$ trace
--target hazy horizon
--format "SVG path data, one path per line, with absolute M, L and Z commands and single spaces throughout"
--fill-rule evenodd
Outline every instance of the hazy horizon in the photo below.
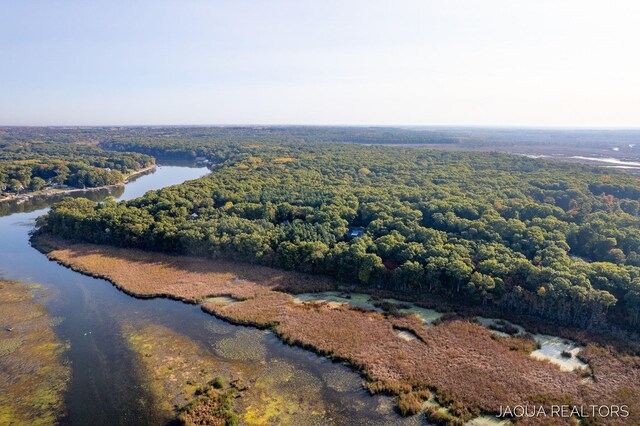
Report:
M 637 112 L 640 108 L 640 58 L 632 53 L 640 50 L 640 3 L 627 0 L 609 3 L 603 1 L 547 0 L 524 4 L 505 0 L 488 0 L 477 4 L 460 0 L 315 2 L 283 0 L 278 2 L 170 1 L 113 2 L 97 4 L 74 0 L 61 3 L 0 3 L 0 88 L 3 94 L 0 109 L 0 126 L 314 126 L 469 127 L 544 129 L 631 130 L 640 128 Z
M 640 125 L 635 127 L 629 126 L 576 126 L 544 125 L 527 125 L 459 124 L 444 125 L 440 124 L 377 124 L 373 123 L 353 124 L 339 124 L 329 123 L 317 124 L 301 123 L 297 124 L 285 123 L 225 123 L 203 124 L 177 124 L 165 123 L 147 124 L 143 123 L 135 124 L 119 124 L 6 124 L 0 124 L 0 128 L 118 128 L 173 128 L 224 128 L 228 127 L 241 128 L 263 127 L 282 128 L 308 127 L 327 128 L 387 128 L 394 129 L 427 130 L 449 129 L 454 130 L 462 129 L 493 130 L 570 131 L 640 131 Z
M 160 128 L 208 128 L 243 127 L 249 128 L 254 127 L 272 127 L 276 128 L 299 127 L 315 127 L 372 128 L 390 128 L 416 130 L 461 129 L 497 130 L 501 129 L 508 130 L 573 131 L 640 131 L 640 127 L 622 126 L 618 127 L 612 126 L 608 127 L 586 126 L 539 126 L 531 125 L 527 126 L 515 125 L 495 125 L 487 124 L 471 125 L 459 124 L 451 125 L 429 124 L 334 124 L 330 123 L 324 124 L 314 124 L 258 123 L 252 123 L 238 124 L 234 123 L 218 124 L 145 124 L 139 124 L 23 124 L 16 125 L 10 124 L 0 124 L 0 128 L 113 128 L 147 128 L 151 127 Z

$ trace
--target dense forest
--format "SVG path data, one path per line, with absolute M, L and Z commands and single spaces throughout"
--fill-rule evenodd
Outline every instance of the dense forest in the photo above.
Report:
M 198 126 L 185 127 L 164 126 L 141 126 L 137 127 L 41 127 L 0 127 L 0 140 L 14 142 L 28 142 L 32 141 L 55 142 L 97 143 L 118 141 L 123 142 L 150 140 L 157 142 L 162 140 L 177 141 L 212 140 L 231 143 L 240 140 L 247 142 L 300 143 L 306 142 L 323 143 L 398 144 L 453 144 L 461 141 L 461 136 L 467 139 L 471 137 L 466 133 L 451 133 L 445 129 L 439 130 L 431 129 L 423 130 L 395 127 L 364 127 L 312 126 Z
M 638 153 L 634 148 L 640 149 L 640 131 L 619 129 L 547 129 L 422 126 L 389 127 L 301 126 L 193 126 L 189 127 L 163 126 L 138 126 L 134 127 L 0 127 L 0 140 L 11 142 L 74 142 L 81 143 L 124 142 L 128 143 L 135 139 L 137 145 L 144 139 L 155 141 L 188 140 L 211 140 L 233 142 L 240 140 L 248 142 L 302 143 L 307 142 L 322 143 L 327 142 L 373 144 L 398 144 L 455 146 L 461 148 L 483 148 L 494 149 L 505 146 L 520 147 L 538 147 L 551 146 L 559 148 L 571 148 L 589 147 L 607 150 L 616 147 L 630 155 L 637 157 Z
M 144 154 L 128 152 L 110 152 L 96 146 L 78 143 L 8 140 L 0 139 L 0 194 L 11 195 L 51 188 L 71 187 L 76 188 L 90 188 L 123 183 L 125 175 L 153 164 L 154 158 Z
M 537 160 L 507 154 L 448 152 L 390 147 L 327 143 L 218 140 L 214 138 L 191 139 L 165 138 L 158 141 L 143 137 L 103 142 L 102 147 L 171 156 L 205 156 L 212 164 L 212 174 L 194 181 L 152 192 L 132 201 L 95 204 L 87 199 L 67 199 L 55 205 L 50 213 L 39 220 L 40 231 L 84 241 L 217 258 L 228 258 L 333 277 L 346 282 L 427 297 L 432 293 L 461 302 L 492 306 L 507 311 L 538 316 L 564 324 L 586 327 L 605 327 L 608 323 L 636 330 L 640 327 L 640 178 L 622 172 L 583 165 Z

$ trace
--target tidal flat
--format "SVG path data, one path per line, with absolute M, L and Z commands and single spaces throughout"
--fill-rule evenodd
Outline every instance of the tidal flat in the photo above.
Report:
M 147 411 L 154 414 L 156 423 L 176 421 L 187 425 L 198 424 L 221 425 L 238 423 L 244 425 L 389 425 L 420 425 L 419 419 L 403 419 L 395 414 L 387 399 L 378 399 L 378 405 L 362 403 L 364 398 L 371 399 L 363 393 L 354 398 L 354 389 L 362 388 L 362 381 L 354 374 L 344 368 L 322 362 L 309 370 L 305 359 L 287 359 L 269 351 L 268 347 L 274 343 L 272 333 L 254 328 L 238 328 L 212 317 L 204 328 L 211 332 L 207 341 L 193 338 L 172 328 L 146 321 L 133 321 L 123 327 L 122 334 L 136 358 L 137 371 L 144 391 L 151 396 Z M 337 397 L 354 403 L 341 419 L 335 417 L 336 407 L 332 405 Z
M 272 330 L 287 343 L 309 349 L 334 360 L 344 362 L 361 372 L 371 393 L 395 394 L 399 411 L 410 414 L 422 411 L 430 400 L 447 409 L 448 421 L 458 424 L 486 414 L 496 413 L 504 405 L 561 404 L 585 405 L 594 404 L 629 404 L 631 418 L 607 418 L 605 424 L 628 424 L 639 421 L 640 359 L 588 341 L 579 356 L 592 367 L 593 381 L 585 381 L 580 372 L 565 371 L 550 362 L 534 359 L 529 353 L 535 349 L 523 337 L 499 336 L 483 326 L 468 320 L 444 320 L 428 326 L 417 315 L 369 311 L 343 304 L 296 301 L 286 290 L 319 291 L 333 290 L 329 281 L 310 276 L 227 262 L 146 253 L 138 250 L 72 243 L 62 240 L 48 239 L 38 244 L 48 245 L 50 258 L 78 271 L 107 279 L 131 294 L 141 297 L 166 296 L 201 305 L 204 310 L 230 322 Z M 284 400 L 264 392 L 253 405 L 243 401 L 247 424 L 270 424 L 259 413 L 270 413 L 278 419 L 284 419 L 294 409 Z M 238 344 L 228 342 L 215 350 L 224 352 L 225 348 L 239 348 Z M 416 339 L 399 338 L 398 330 L 412 333 Z M 540 419 L 523 419 L 518 424 L 542 424 Z M 308 395 L 299 398 L 296 407 L 314 400 Z M 310 415 L 321 411 L 304 406 L 299 411 Z M 218 299 L 207 302 L 210 297 L 228 297 L 222 302 Z M 556 417 L 550 424 L 559 424 Z M 575 420 L 565 419 L 567 425 Z
M 223 377 L 215 374 L 222 369 L 215 357 L 197 343 L 163 326 L 149 323 L 138 327 L 126 326 L 122 332 L 130 347 L 136 355 L 138 364 L 142 371 L 141 378 L 144 388 L 151 396 L 154 407 L 149 407 L 149 411 L 157 413 L 156 421 L 168 423 L 177 418 L 186 424 L 217 424 L 224 425 L 237 417 L 228 404 L 235 395 L 235 390 L 227 385 L 229 373 L 225 371 Z M 207 409 L 198 409 L 200 406 Z
M 0 425 L 52 425 L 63 419 L 65 415 L 64 397 L 70 377 L 70 368 L 64 357 L 66 344 L 58 340 L 53 329 L 58 319 L 50 317 L 42 304 L 38 302 L 32 293 L 37 287 L 14 281 L 0 281 Z

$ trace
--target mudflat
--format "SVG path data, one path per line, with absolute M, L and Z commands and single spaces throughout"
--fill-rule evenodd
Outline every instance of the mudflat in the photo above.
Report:
M 47 425 L 54 424 L 65 415 L 64 396 L 70 377 L 70 367 L 65 363 L 63 355 L 66 345 L 57 339 L 52 327 L 56 319 L 49 316 L 43 305 L 35 301 L 31 292 L 33 287 L 20 282 L 0 280 L 0 424 L 16 424 Z

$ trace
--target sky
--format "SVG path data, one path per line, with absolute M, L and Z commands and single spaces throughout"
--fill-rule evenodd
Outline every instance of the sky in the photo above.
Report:
M 0 0 L 0 125 L 157 125 L 282 124 L 341 125 L 439 125 L 597 127 L 640 127 L 640 3 L 636 0 L 259 0 L 91 0 Z

